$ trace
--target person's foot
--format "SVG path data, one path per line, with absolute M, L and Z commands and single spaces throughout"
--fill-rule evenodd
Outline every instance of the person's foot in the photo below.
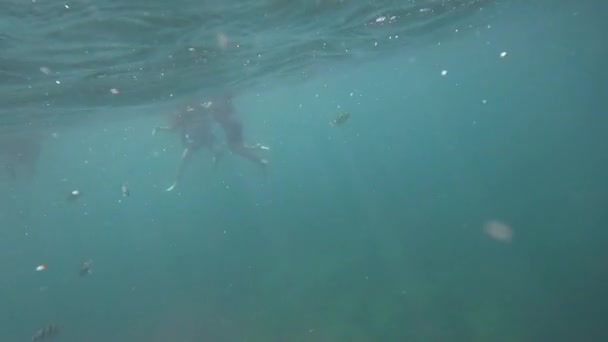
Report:
M 261 158 L 258 161 L 258 165 L 260 166 L 261 170 L 261 172 L 264 178 L 267 179 L 269 170 L 268 167 L 269 163 L 268 160 Z
M 256 144 L 252 146 L 250 146 L 251 149 L 264 150 L 269 150 L 271 149 L 267 146 L 263 145 L 259 143 Z
M 261 167 L 265 174 L 266 170 L 267 172 L 267 167 L 269 163 L 268 160 L 261 158 L 257 160 L 258 165 Z
M 165 190 L 168 192 L 172 191 L 176 188 L 177 184 L 177 182 L 176 182 L 168 188 Z

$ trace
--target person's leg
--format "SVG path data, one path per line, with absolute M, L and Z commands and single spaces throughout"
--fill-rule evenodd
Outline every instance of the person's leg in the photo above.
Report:
M 160 127 L 155 127 L 152 132 L 152 135 L 155 136 L 157 132 L 162 131 L 169 132 L 173 132 L 176 130 L 172 127 L 168 126 L 158 126 Z
M 223 156 L 224 153 L 220 146 L 215 139 L 215 137 L 213 137 L 208 148 L 212 154 L 212 158 L 213 164 L 215 169 L 217 169 L 220 160 Z
M 251 146 L 246 145 L 243 138 L 242 127 L 241 123 L 233 117 L 232 120 L 227 120 L 220 123 L 225 133 L 231 151 L 261 166 L 265 167 L 268 163 L 268 161 L 256 155 L 254 151 L 262 149 L 267 151 L 268 147 L 258 144 Z
M 257 143 L 254 145 L 246 145 L 244 146 L 248 149 L 255 150 L 269 150 L 271 149 L 267 146 L 261 144 L 261 143 Z
M 183 152 L 180 160 L 178 166 L 176 178 L 174 182 L 170 187 L 165 190 L 167 191 L 171 191 L 175 189 L 182 178 L 185 170 L 191 159 L 193 151 L 188 147 L 186 147 Z
M 254 151 L 258 149 L 257 147 L 251 147 L 247 146 L 242 143 L 235 143 L 230 145 L 231 150 L 235 153 L 263 167 L 264 167 L 268 164 L 267 160 L 258 156 Z

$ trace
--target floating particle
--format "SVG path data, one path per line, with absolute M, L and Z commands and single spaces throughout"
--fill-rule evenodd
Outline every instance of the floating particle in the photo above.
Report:
M 441 73 L 442 76 L 446 76 L 448 72 L 447 70 L 442 70 Z
M 485 99 L 484 99 L 480 102 L 485 105 L 486 103 L 487 105 L 487 100 Z
M 38 265 L 35 269 L 35 271 L 39 272 L 42 271 L 46 270 L 47 266 L 46 264 L 42 264 Z
M 507 52 L 505 51 L 504 51 L 500 53 L 500 58 L 503 58 L 507 56 Z
M 229 38 L 224 34 L 223 33 L 219 33 L 217 36 L 217 43 L 219 47 L 223 49 L 227 48 L 229 42 Z
M 55 81 L 56 84 L 60 84 L 61 82 L 58 80 Z
M 78 190 L 74 190 L 67 196 L 67 200 L 70 201 L 76 201 L 80 196 L 80 192 Z
M 339 126 L 347 122 L 350 118 L 350 113 L 346 112 L 342 112 L 333 120 L 330 123 L 331 126 Z
M 121 188 L 122 196 L 125 197 L 129 197 L 130 195 L 130 191 L 127 187 L 125 183 L 123 183 Z
M 111 88 L 113 89 L 110 89 L 110 92 L 114 95 L 115 95 L 119 94 L 119 90 L 115 88 Z
M 491 238 L 498 241 L 502 242 L 507 243 L 511 242 L 513 238 L 513 232 L 511 228 L 505 223 L 498 221 L 494 220 L 485 223 L 483 227 L 484 232 Z
M 89 260 L 82 263 L 79 273 L 79 274 L 81 277 L 89 275 L 92 273 L 92 260 Z
M 40 71 L 45 74 L 48 75 L 51 73 L 51 69 L 47 67 L 43 67 L 45 66 L 41 67 L 40 66 Z
M 31 341 L 34 342 L 39 342 L 49 340 L 59 335 L 60 331 L 57 325 L 53 324 L 50 324 L 37 331 L 35 335 L 32 337 Z

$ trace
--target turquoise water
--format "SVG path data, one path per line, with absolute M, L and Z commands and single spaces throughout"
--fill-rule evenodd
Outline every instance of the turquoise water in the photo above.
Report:
M 379 56 L 362 49 L 360 55 L 295 65 L 289 77 L 279 77 L 289 64 L 243 78 L 238 72 L 207 71 L 225 82 L 184 80 L 184 84 L 159 81 L 136 89 L 128 80 L 101 78 L 76 95 L 65 89 L 37 99 L 41 87 L 67 83 L 68 64 L 56 59 L 50 69 L 64 68 L 61 75 L 40 73 L 41 64 L 32 58 L 36 77 L 51 77 L 26 92 L 27 78 L 4 78 L 4 89 L 22 89 L 18 97 L 5 90 L 0 155 L 5 166 L 17 135 L 43 144 L 32 178 L 3 172 L 0 178 L 0 300 L 0 341 L 26 341 L 47 324 L 57 324 L 62 331 L 54 341 L 605 341 L 608 312 L 606 255 L 608 186 L 607 121 L 603 98 L 606 94 L 604 2 L 539 1 L 532 3 L 503 1 L 430 23 L 438 27 L 431 36 L 412 31 L 411 43 L 385 50 Z M 171 184 L 182 148 L 176 135 L 150 135 L 173 108 L 199 99 L 193 95 L 226 88 L 225 83 L 240 89 L 235 103 L 244 125 L 247 142 L 268 144 L 272 150 L 263 152 L 270 162 L 266 173 L 242 158 L 228 154 L 214 170 L 207 150 L 197 154 L 177 191 L 163 191 Z M 510 238 L 489 234 L 488 222 L 499 222 L 512 234 Z M 351 112 L 351 120 L 335 128 L 328 123 L 343 111 Z M 92 274 L 79 277 L 81 264 L 92 259 Z M 65 200 L 73 189 L 82 192 L 78 201 Z M 305 7 L 296 22 L 305 22 L 311 8 Z M 279 59 L 294 46 L 277 46 Z M 264 3 L 284 11 L 286 5 L 278 1 Z M 127 183 L 131 197 L 122 197 L 122 183 Z M 83 77 L 72 89 L 88 86 Z M 80 73 L 95 66 L 73 66 Z M 7 62 L 2 75 L 11 75 Z M 48 268 L 35 272 L 40 263 Z

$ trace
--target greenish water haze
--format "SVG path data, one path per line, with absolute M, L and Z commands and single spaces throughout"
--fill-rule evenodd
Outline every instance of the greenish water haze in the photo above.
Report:
M 153 94 L 103 107 L 100 98 L 85 119 L 76 117 L 63 94 L 53 102 L 71 112 L 58 117 L 43 126 L 43 149 L 33 180 L 0 178 L 0 341 L 27 341 L 44 325 L 56 322 L 62 330 L 56 341 L 599 341 L 608 340 L 607 256 L 608 142 L 605 100 L 606 5 L 600 1 L 501 2 L 468 17 L 443 24 L 441 39 L 394 50 L 379 59 L 355 58 L 315 65 L 315 76 L 295 84 L 274 77 L 251 83 L 235 101 L 244 123 L 247 140 L 270 145 L 268 174 L 236 156 L 227 156 L 214 171 L 208 152 L 198 155 L 179 189 L 171 194 L 163 191 L 171 182 L 181 149 L 177 136 L 150 136 L 151 129 L 163 121 L 162 114 L 175 103 L 191 101 L 196 85 L 170 98 L 147 101 Z M 484 230 L 484 223 L 501 221 L 512 229 L 512 241 L 493 240 Z M 5 122 L 22 135 L 32 131 L 26 116 L 15 115 Z M 345 126 L 333 127 L 328 124 L 341 110 L 352 114 Z M 79 277 L 80 263 L 93 260 L 92 275 Z M 66 196 L 77 188 L 83 195 L 76 203 L 66 202 Z M 127 182 L 132 196 L 121 198 L 121 183 Z M 128 83 L 120 83 L 121 95 L 128 96 Z M 42 262 L 49 267 L 41 273 L 33 269 Z M 75 107 L 89 100 L 78 98 Z

